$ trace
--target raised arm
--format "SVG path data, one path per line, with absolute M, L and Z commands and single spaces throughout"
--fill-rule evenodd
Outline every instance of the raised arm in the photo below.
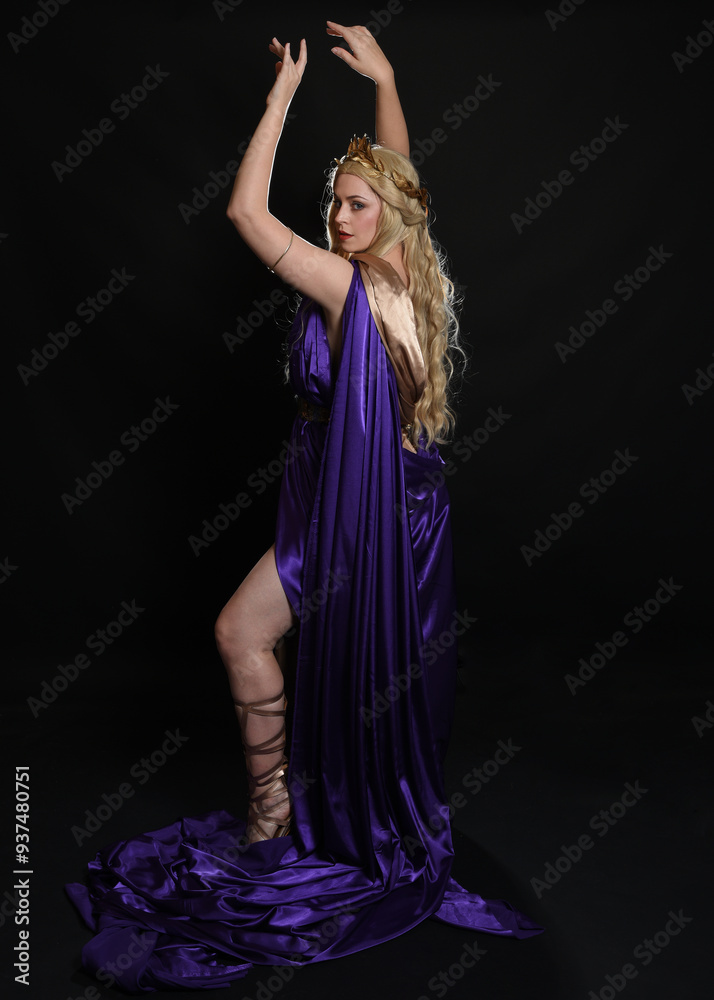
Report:
M 371 32 L 364 26 L 346 27 L 332 21 L 327 21 L 327 34 L 343 37 L 351 50 L 338 46 L 330 50 L 339 58 L 358 73 L 374 81 L 376 88 L 376 133 L 375 142 L 386 146 L 409 157 L 409 142 L 407 126 L 396 87 L 393 69 Z
M 268 210 L 268 200 L 274 157 L 289 106 L 300 82 L 307 62 L 306 42 L 302 40 L 297 63 L 291 58 L 289 42 L 284 47 L 275 37 L 269 48 L 278 57 L 275 82 L 266 100 L 266 110 L 254 132 L 237 173 L 226 214 L 233 223 L 244 241 L 268 267 L 272 268 L 279 277 L 326 308 L 330 314 L 340 314 L 353 277 L 353 268 L 345 259 L 320 248 L 294 234 Z

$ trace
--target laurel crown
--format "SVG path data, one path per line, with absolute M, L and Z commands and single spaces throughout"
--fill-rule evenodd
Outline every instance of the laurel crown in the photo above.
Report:
M 422 208 L 427 211 L 427 204 L 428 190 L 424 187 L 416 188 L 400 173 L 396 171 L 389 173 L 375 160 L 369 138 L 366 134 L 360 137 L 355 134 L 349 144 L 347 154 L 340 159 L 335 158 L 335 163 L 339 166 L 347 160 L 358 161 L 372 168 L 392 181 L 399 190 L 409 197 L 418 199 Z

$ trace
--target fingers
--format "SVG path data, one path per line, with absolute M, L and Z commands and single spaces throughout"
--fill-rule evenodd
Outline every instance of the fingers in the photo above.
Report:
M 292 58 L 290 50 L 290 43 L 286 42 L 284 47 L 279 41 L 275 36 L 269 45 L 269 50 L 278 57 L 282 62 Z M 303 37 L 301 41 L 296 65 L 303 69 L 307 60 L 307 48 L 306 41 Z
M 289 41 L 285 45 L 283 61 L 289 61 L 298 70 L 301 76 L 306 65 L 307 59 L 307 46 L 305 38 L 302 38 L 300 44 L 297 61 L 293 61 Z
M 369 75 L 369 68 L 372 64 L 374 59 L 383 55 L 370 31 L 365 26 L 359 25 L 348 27 L 333 21 L 327 21 L 327 34 L 344 38 L 348 47 L 341 46 L 332 48 L 332 52 L 348 65 L 359 72 L 365 69 L 364 75 Z
M 344 35 L 349 32 L 353 32 L 362 26 L 355 26 L 351 27 L 345 26 L 333 21 L 327 20 L 326 22 L 327 26 L 327 30 L 329 34 Z
M 354 47 L 348 36 L 352 34 L 354 40 L 354 34 L 353 30 L 336 22 L 326 21 L 327 26 L 326 30 L 328 34 L 339 37 L 344 37 L 350 46 Z M 354 60 L 354 55 L 350 50 L 340 46 L 331 48 L 331 52 L 350 65 L 350 60 Z
M 343 47 L 338 46 L 331 49 L 331 52 L 349 65 L 353 65 L 353 62 L 356 62 L 355 57 L 350 51 Z
M 275 65 L 276 78 L 283 65 L 285 50 L 281 43 L 280 44 L 275 37 L 269 46 L 269 50 L 277 57 L 277 61 Z
M 307 61 L 307 48 L 306 39 L 302 37 L 299 51 L 297 65 L 298 70 L 303 71 Z
M 345 37 L 349 43 L 349 35 L 355 36 L 360 35 L 364 37 L 372 35 L 369 29 L 362 25 L 357 25 L 350 27 L 345 26 L 333 21 L 326 21 L 327 26 L 326 30 L 328 34 Z

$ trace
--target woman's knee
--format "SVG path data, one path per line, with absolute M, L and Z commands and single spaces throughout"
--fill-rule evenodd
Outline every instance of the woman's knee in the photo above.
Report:
M 222 656 L 250 658 L 252 656 L 258 658 L 272 651 L 282 636 L 292 627 L 294 615 L 280 583 L 275 564 L 274 554 L 269 550 L 257 564 L 219 614 L 214 627 L 215 638 Z
M 254 645 L 247 637 L 245 632 L 235 627 L 232 616 L 227 615 L 222 612 L 215 623 L 215 634 L 217 649 L 232 683 L 245 683 L 255 676 L 261 673 L 264 667 L 264 653 L 256 649 Z
M 215 622 L 214 631 L 217 647 L 223 659 L 241 663 L 243 669 L 249 670 L 258 668 L 266 654 L 271 653 L 281 637 L 273 622 L 265 619 L 254 611 L 247 614 L 240 603 L 232 601 L 222 610 Z
M 225 607 L 220 613 L 217 618 L 214 625 L 214 635 L 217 647 L 219 651 L 222 655 L 230 651 L 235 644 L 235 631 L 231 622 L 231 618 Z

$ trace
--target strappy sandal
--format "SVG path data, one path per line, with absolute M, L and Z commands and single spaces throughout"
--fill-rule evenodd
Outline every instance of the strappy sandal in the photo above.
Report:
M 249 841 L 254 842 L 251 833 L 257 833 L 257 840 L 266 840 L 287 835 L 290 828 L 292 816 L 282 819 L 274 813 L 290 801 L 286 780 L 288 761 L 284 753 L 279 761 L 262 774 L 252 775 L 248 757 L 275 753 L 285 749 L 286 741 L 285 721 L 279 732 L 260 743 L 252 745 L 248 744 L 245 737 L 248 713 L 263 717 L 281 717 L 285 720 L 287 700 L 282 690 L 277 696 L 250 703 L 234 701 L 236 708 L 242 710 L 238 713 L 248 774 L 250 802 L 246 832 Z M 263 707 L 278 702 L 282 698 L 282 709 L 270 709 Z M 268 798 L 276 799 L 268 807 L 264 803 Z M 266 822 L 275 828 L 272 833 L 265 827 Z

